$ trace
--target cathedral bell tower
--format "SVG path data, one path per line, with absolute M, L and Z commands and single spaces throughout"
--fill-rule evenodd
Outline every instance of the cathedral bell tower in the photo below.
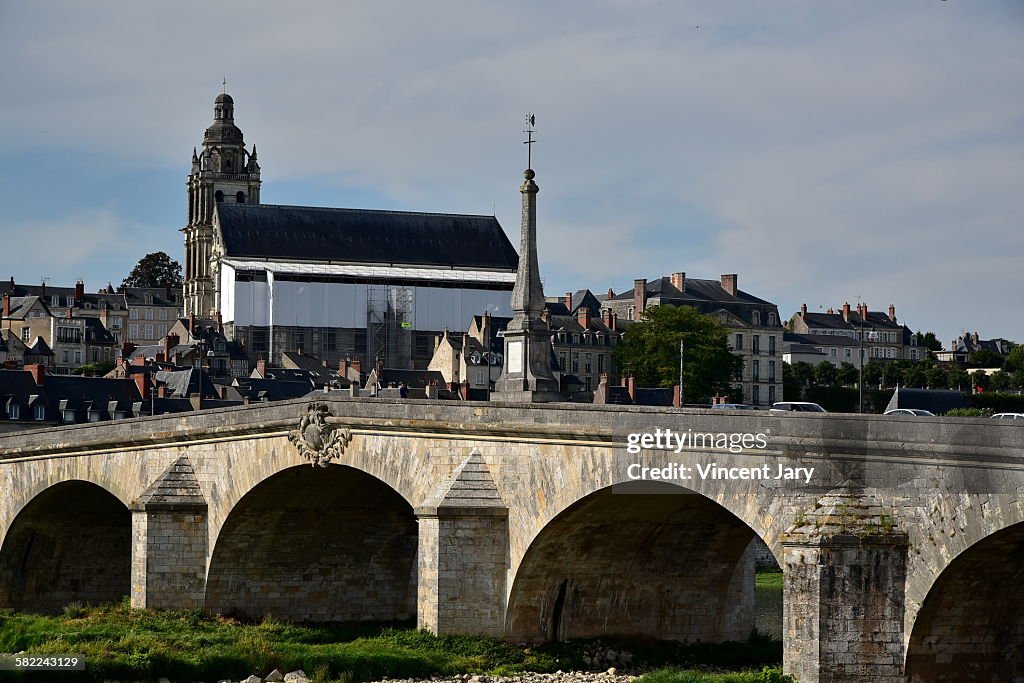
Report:
M 188 201 L 188 222 L 183 229 L 185 246 L 185 273 L 184 282 L 185 314 L 209 319 L 219 307 L 215 294 L 219 284 L 216 280 L 218 274 L 217 259 L 214 248 L 214 220 L 215 204 L 223 202 L 259 203 L 260 174 L 255 145 L 251 154 L 246 151 L 242 132 L 234 123 L 233 98 L 224 92 L 216 97 L 214 105 L 214 123 L 205 130 L 202 154 L 193 149 L 192 169 L 187 181 Z

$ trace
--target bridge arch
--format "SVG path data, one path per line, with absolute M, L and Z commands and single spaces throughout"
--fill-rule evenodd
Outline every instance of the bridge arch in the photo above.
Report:
M 1016 680 L 1024 674 L 1024 593 L 1019 589 L 1024 580 L 1024 522 L 1018 522 L 977 541 L 953 558 L 932 584 L 915 618 L 907 649 L 906 664 L 907 677 L 912 682 Z
M 0 606 L 33 612 L 56 613 L 70 602 L 97 603 L 117 601 L 131 592 L 132 515 L 122 500 L 103 486 L 89 481 L 73 479 L 46 487 L 22 506 L 10 525 L 0 547 Z
M 416 617 L 416 582 L 417 522 L 410 502 L 384 481 L 356 467 L 334 464 L 318 469 L 307 464 L 284 469 L 257 483 L 232 507 L 221 527 L 211 554 L 207 580 L 205 606 L 208 612 L 256 618 L 266 615 L 297 621 L 404 621 Z
M 747 639 L 754 625 L 754 585 L 752 545 L 756 532 L 719 502 L 678 485 L 661 482 L 626 482 L 598 488 L 563 508 L 534 537 L 519 563 L 511 589 L 506 617 L 506 637 L 516 641 L 560 640 L 611 634 L 652 636 L 666 639 L 709 642 Z

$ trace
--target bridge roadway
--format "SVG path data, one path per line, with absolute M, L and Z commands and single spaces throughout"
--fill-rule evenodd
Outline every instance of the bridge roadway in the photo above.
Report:
M 0 607 L 52 613 L 73 600 L 99 602 L 130 594 L 133 605 L 304 620 L 412 620 L 436 632 L 489 634 L 520 642 L 629 633 L 704 642 L 746 638 L 753 624 L 753 539 L 761 538 L 784 570 L 784 667 L 801 681 L 1005 681 L 1024 674 L 1024 432 L 1020 425 L 985 420 L 702 411 L 564 404 L 525 405 L 325 397 L 318 408 L 303 400 L 0 435 Z M 629 479 L 630 466 L 711 465 L 731 467 L 814 466 L 813 480 L 703 479 L 639 482 Z M 765 435 L 765 448 L 627 452 L 626 435 L 662 428 L 685 432 Z

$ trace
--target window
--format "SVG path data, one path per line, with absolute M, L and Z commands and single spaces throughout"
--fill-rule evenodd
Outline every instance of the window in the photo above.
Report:
M 590 377 L 586 377 L 588 378 L 585 378 L 585 390 L 587 391 L 591 391 L 592 389 L 592 380 Z
M 77 365 L 81 365 L 82 363 L 82 353 L 80 350 L 76 350 L 75 353 L 75 364 Z
M 776 338 L 773 334 L 768 337 L 769 349 L 768 354 L 774 356 L 776 353 Z
M 34 406 L 33 413 L 34 419 L 38 421 L 45 420 L 46 418 L 46 408 L 45 404 L 38 403 Z
M 601 373 L 605 371 L 605 354 L 598 354 L 598 373 Z
M 579 344 L 580 338 L 578 333 L 574 333 L 572 336 L 572 343 L 575 344 Z
M 429 335 L 423 334 L 417 334 L 415 340 L 415 354 L 421 357 L 430 356 L 430 340 Z
M 145 311 L 145 320 L 152 320 L 154 319 L 153 310 L 154 309 L 148 308 Z
M 157 327 L 158 337 L 162 338 L 162 337 L 166 336 L 167 332 L 168 332 L 168 328 L 166 324 L 162 324 Z
M 154 332 L 154 326 L 151 324 L 145 324 L 145 339 L 153 339 L 154 337 L 153 330 Z
M 133 340 L 138 339 L 139 335 L 139 326 L 136 322 L 129 325 L 129 337 Z
M 20 419 L 20 406 L 12 401 L 8 406 L 7 413 L 8 419 L 15 420 Z
M 30 328 L 24 326 L 21 330 L 21 338 L 23 342 L 27 344 L 29 342 L 30 332 Z
M 776 318 L 776 314 L 773 312 L 769 312 L 768 315 L 768 326 L 776 326 L 777 322 Z
M 135 320 L 139 319 L 139 310 L 136 308 L 133 308 L 129 309 L 129 317 L 131 320 Z
M 75 410 L 71 409 L 64 409 L 63 414 L 62 421 L 65 423 L 72 424 L 76 422 Z
M 477 372 L 476 370 L 476 385 L 480 385 L 484 384 L 484 373 L 482 370 L 478 370 Z
M 760 311 L 752 311 L 752 322 L 754 326 L 760 326 Z
M 67 350 L 63 350 L 62 355 L 63 363 L 66 364 L 69 362 L 69 353 Z
M 224 194 L 221 190 L 217 190 L 215 193 L 215 201 L 218 203 L 222 203 L 224 200 Z
M 587 353 L 584 357 L 584 372 L 590 374 L 592 371 L 591 353 Z
M 66 306 L 70 307 L 74 307 L 75 300 L 73 296 L 67 296 L 65 297 L 66 301 Z
M 159 319 L 163 321 L 167 320 L 167 311 L 165 308 L 161 308 L 159 312 Z
M 830 356 L 834 358 L 837 357 L 837 349 L 835 348 L 831 348 L 830 351 Z
M 324 342 L 327 351 L 335 351 L 337 347 L 337 335 L 336 331 L 332 330 L 328 330 L 324 336 L 325 341 Z
M 773 405 L 776 401 L 776 387 L 773 385 L 768 387 L 768 403 Z
M 759 364 L 759 360 L 752 360 L 752 375 L 751 377 L 752 381 L 760 381 Z
M 60 298 L 58 295 L 54 295 L 52 296 L 51 297 L 51 305 L 56 306 L 60 306 Z
M 768 366 L 768 382 L 774 382 L 776 378 L 776 361 L 769 361 Z
M 737 332 L 736 337 L 735 346 L 735 350 L 743 350 L 744 344 L 743 334 Z
M 752 401 L 753 405 L 760 405 L 760 385 L 753 385 L 752 390 Z
M 245 203 L 245 196 L 244 192 L 240 191 L 236 193 L 236 203 L 243 204 Z
M 112 321 L 112 327 L 115 329 L 120 329 L 122 326 L 122 319 L 118 317 L 119 318 L 113 318 Z
M 848 358 L 852 358 L 852 350 L 848 348 L 846 349 L 845 350 L 845 357 Z
M 752 335 L 752 353 L 756 354 L 760 354 L 760 335 Z
M 568 369 L 566 357 L 566 353 L 560 353 L 559 356 L 559 366 L 563 372 Z
M 291 350 L 295 350 L 302 349 L 305 345 L 305 330 L 293 330 L 291 334 Z

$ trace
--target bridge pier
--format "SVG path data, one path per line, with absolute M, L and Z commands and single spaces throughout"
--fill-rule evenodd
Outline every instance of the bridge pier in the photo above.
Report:
M 904 612 L 908 535 L 894 528 L 892 518 L 870 500 L 849 495 L 823 497 L 813 515 L 799 521 L 784 537 L 784 669 L 801 683 L 903 683 Z
M 478 454 L 472 454 L 456 471 L 416 512 L 419 521 L 417 626 L 435 633 L 503 636 L 507 569 L 509 562 L 508 510 L 502 501 L 485 462 Z
M 131 606 L 135 608 L 198 609 L 204 606 L 207 551 L 207 505 L 188 459 L 182 456 L 152 485 L 146 490 L 132 506 Z

